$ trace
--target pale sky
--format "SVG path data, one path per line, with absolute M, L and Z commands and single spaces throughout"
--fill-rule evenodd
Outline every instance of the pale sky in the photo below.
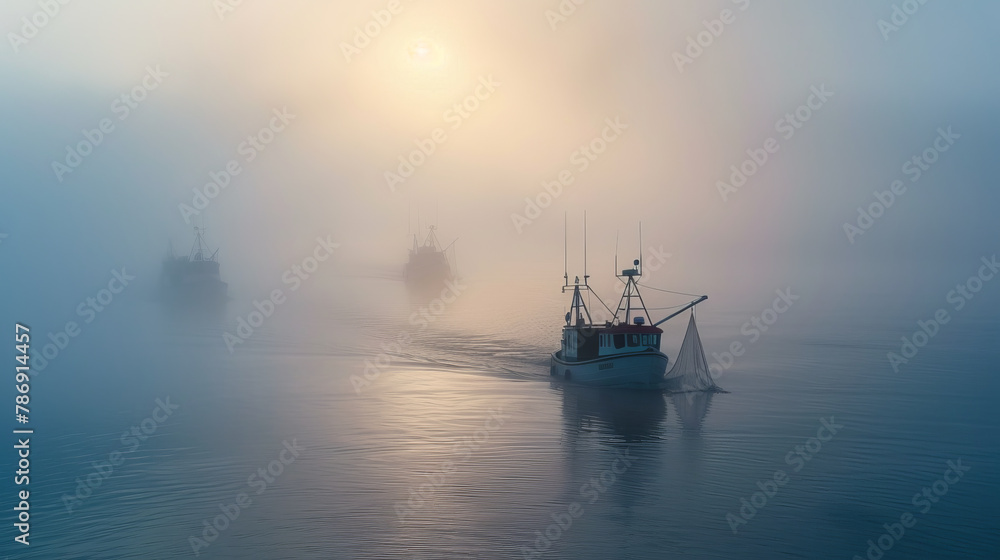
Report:
M 841 274 L 846 270 L 910 262 L 964 262 L 996 249 L 995 153 L 1000 76 L 993 70 L 1000 39 L 994 31 L 1000 7 L 992 2 L 928 2 L 890 32 L 893 2 L 677 1 L 586 2 L 556 19 L 560 2 L 256 1 L 222 12 L 209 1 L 73 1 L 48 19 L 35 1 L 9 0 L 0 8 L 6 40 L 0 55 L 0 93 L 4 101 L 0 233 L 8 234 L 0 250 L 53 276 L 71 262 L 81 271 L 140 261 L 154 269 L 169 240 L 186 247 L 191 228 L 178 208 L 235 159 L 241 170 L 201 214 L 229 272 L 252 278 L 281 270 L 320 235 L 333 234 L 344 242 L 345 266 L 395 266 L 405 256 L 408 210 L 428 224 L 436 214 L 444 242 L 458 237 L 469 275 L 549 266 L 561 277 L 563 213 L 590 219 L 593 262 L 610 259 L 616 230 L 631 233 L 642 220 L 646 246 L 663 246 L 683 261 L 677 282 L 770 281 L 772 271 Z M 933 145 L 940 128 L 952 126 L 961 138 L 862 235 L 850 242 L 843 227 L 903 174 L 903 164 Z M 772 137 L 780 147 L 745 185 L 724 199 L 718 184 Z M 58 178 L 52 162 L 65 163 L 67 146 L 77 145 L 106 118 L 115 126 L 78 167 Z M 540 215 L 518 231 L 515 218 L 566 170 L 572 180 Z M 814 87 L 833 93 L 786 139 L 778 121 L 808 102 Z M 427 141 L 434 145 L 409 178 L 390 189 L 386 174 Z M 287 115 L 250 162 L 243 142 L 271 123 L 276 111 Z M 707 45 L 679 69 L 677 59 L 700 34 Z M 121 96 L 138 88 L 142 99 L 123 117 Z M 50 20 L 28 39 L 22 17 Z M 605 146 L 585 163 L 580 148 Z

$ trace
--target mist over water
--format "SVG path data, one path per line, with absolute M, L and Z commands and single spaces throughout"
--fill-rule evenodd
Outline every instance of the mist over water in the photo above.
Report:
M 206 3 L 202 2 L 64 4 L 40 26 L 46 2 L 6 2 L 0 89 L 5 127 L 0 137 L 0 321 L 30 326 L 30 485 L 15 483 L 17 435 L 4 453 L 3 503 L 15 508 L 18 490 L 30 490 L 30 546 L 15 542 L 17 511 L 8 509 L 2 554 L 11 558 L 825 558 L 994 557 L 999 548 L 997 378 L 1000 295 L 995 154 L 998 138 L 995 5 L 985 3 L 848 2 L 823 5 L 758 0 L 705 3 L 363 2 Z M 623 286 L 614 275 L 641 256 L 643 300 L 657 320 L 693 298 L 659 290 L 710 295 L 696 310 L 697 325 L 719 393 L 678 394 L 583 387 L 548 375 L 572 294 L 562 292 L 563 275 L 584 277 L 613 312 Z M 217 256 L 229 298 L 221 305 L 173 305 L 162 300 L 163 258 L 189 254 L 196 226 Z M 408 289 L 403 265 L 431 224 L 458 277 L 423 290 Z M 675 361 L 689 314 L 664 323 L 662 350 Z M 596 317 L 610 317 L 596 298 L 587 302 Z M 9 383 L 0 393 L 8 404 L 20 393 Z

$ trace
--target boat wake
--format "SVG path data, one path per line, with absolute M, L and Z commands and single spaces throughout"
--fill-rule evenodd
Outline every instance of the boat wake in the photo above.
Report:
M 417 335 L 401 357 L 417 363 L 460 372 L 523 380 L 548 380 L 548 350 L 544 347 L 531 345 L 512 339 L 498 338 L 494 335 L 461 333 L 438 330 Z

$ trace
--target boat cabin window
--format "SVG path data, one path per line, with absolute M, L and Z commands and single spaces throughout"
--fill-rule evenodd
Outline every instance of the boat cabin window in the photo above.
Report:
M 639 346 L 639 340 L 640 342 L 639 336 L 641 335 L 634 334 L 630 334 L 629 337 L 628 345 L 632 347 L 636 347 Z
M 613 334 L 614 348 L 619 349 L 625 347 L 625 334 Z

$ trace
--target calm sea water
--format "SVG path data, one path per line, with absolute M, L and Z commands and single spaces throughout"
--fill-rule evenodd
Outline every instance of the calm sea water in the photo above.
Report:
M 550 380 L 547 355 L 556 345 L 564 299 L 557 293 L 514 304 L 486 305 L 494 295 L 472 287 L 452 304 L 429 312 L 425 329 L 409 315 L 421 309 L 394 281 L 375 281 L 378 291 L 344 305 L 328 304 L 306 292 L 291 299 L 231 355 L 221 335 L 252 309 L 237 299 L 222 316 L 193 320 L 168 316 L 154 304 L 133 296 L 107 310 L 34 380 L 31 548 L 4 545 L 10 558 L 190 558 L 203 558 L 486 559 L 537 557 L 574 559 L 749 558 L 865 558 L 872 543 L 897 524 L 905 531 L 882 539 L 884 558 L 996 558 L 1000 549 L 1000 459 L 997 405 L 1000 326 L 986 313 L 958 315 L 908 364 L 894 373 L 885 358 L 915 326 L 912 315 L 880 316 L 849 308 L 821 313 L 802 300 L 752 343 L 739 326 L 771 302 L 769 293 L 742 309 L 703 309 L 697 319 L 709 356 L 740 340 L 747 348 L 717 380 L 728 393 L 688 395 L 587 389 Z M 687 321 L 668 328 L 666 351 L 675 356 Z M 132 425 L 153 430 L 145 440 L 122 438 Z M 965 471 L 943 483 L 950 461 Z M 176 408 L 169 416 L 154 409 L 167 398 Z M 378 365 L 361 386 L 367 362 Z M 927 486 L 936 502 L 915 496 Z M 898 524 L 907 511 L 915 525 Z M 88 477 L 100 486 L 82 491 Z

